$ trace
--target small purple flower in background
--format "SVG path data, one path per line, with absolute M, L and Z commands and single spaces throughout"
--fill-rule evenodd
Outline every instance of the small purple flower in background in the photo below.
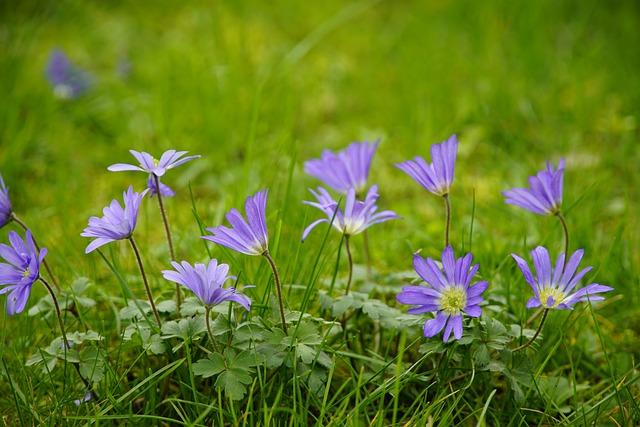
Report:
M 414 269 L 429 286 L 405 286 L 397 296 L 398 302 L 415 306 L 407 311 L 411 314 L 436 313 L 436 317 L 424 323 L 424 337 L 432 337 L 444 330 L 443 341 L 448 342 L 452 331 L 455 339 L 460 339 L 462 335 L 463 323 L 463 314 L 473 317 L 480 317 L 482 313 L 480 303 L 484 301 L 482 294 L 489 285 L 485 280 L 469 286 L 479 267 L 479 264 L 471 265 L 473 258 L 472 253 L 467 253 L 464 257 L 456 259 L 452 247 L 447 245 L 442 255 L 442 269 L 439 268 L 434 260 L 430 258 L 422 258 L 419 254 L 414 254 L 413 261 Z
M 80 399 L 78 399 L 74 400 L 74 404 L 77 406 L 79 406 L 84 403 L 91 401 L 93 397 L 93 394 L 89 391 L 85 393 L 85 395 Z
M 407 174 L 423 187 L 435 195 L 444 196 L 448 194 L 454 178 L 454 172 L 457 153 L 458 143 L 456 135 L 452 135 L 448 140 L 441 143 L 431 145 L 431 151 L 432 163 L 428 164 L 422 157 L 416 157 L 412 159 L 395 165 Z
M 231 287 L 227 288 L 222 288 L 225 282 L 233 277 L 228 275 L 229 270 L 229 266 L 223 263 L 219 264 L 217 260 L 213 259 L 206 265 L 199 262 L 192 266 L 184 260 L 182 263 L 172 262 L 171 264 L 175 270 L 166 270 L 162 271 L 163 275 L 165 279 L 179 284 L 189 289 L 207 306 L 212 306 L 217 305 L 225 301 L 233 301 L 243 306 L 247 311 L 250 310 L 251 300 L 243 294 L 237 293 L 235 288 Z
M 160 194 L 163 198 L 166 197 L 172 197 L 176 194 L 170 187 L 164 184 L 158 180 L 159 185 L 160 189 Z M 158 193 L 155 180 L 153 176 L 150 174 L 147 183 L 147 187 L 150 192 L 150 197 L 152 197 Z
M 506 204 L 511 204 L 540 215 L 557 214 L 560 210 L 563 194 L 563 176 L 565 164 L 564 158 L 559 161 L 557 170 L 554 170 L 551 163 L 547 162 L 547 168 L 539 172 L 534 176 L 529 177 L 529 182 L 530 188 L 516 188 L 503 192 Z
M 304 167 L 305 173 L 318 179 L 334 190 L 342 193 L 346 193 L 351 189 L 355 189 L 357 194 L 365 190 L 372 159 L 379 144 L 379 140 L 375 142 L 355 142 L 351 144 L 345 149 L 336 154 L 329 150 L 324 150 L 320 159 L 313 159 L 305 162 Z
M 0 244 L 0 255 L 6 262 L 0 264 L 0 286 L 5 286 L 0 289 L 0 294 L 10 293 L 7 299 L 6 307 L 8 315 L 12 315 L 22 312 L 26 305 L 33 283 L 39 279 L 40 266 L 47 253 L 47 248 L 42 248 L 39 252 L 36 247 L 31 232 L 27 229 L 24 242 L 16 232 L 11 231 L 8 235 L 11 246 Z
M 318 191 L 309 190 L 316 197 L 317 202 L 304 201 L 303 203 L 316 208 L 324 212 L 327 217 L 315 221 L 308 226 L 303 232 L 302 239 L 304 241 L 313 228 L 322 223 L 331 223 L 339 231 L 347 236 L 358 234 L 375 224 L 398 218 L 400 217 L 392 211 L 388 210 L 377 212 L 377 207 L 376 203 L 379 196 L 377 192 L 377 186 L 373 185 L 369 190 L 364 201 L 360 201 L 356 199 L 356 191 L 352 188 L 347 192 L 344 209 L 340 209 L 339 205 L 324 188 L 318 187 Z
M 128 164 L 119 163 L 109 166 L 108 170 L 113 172 L 126 171 L 139 171 L 148 173 L 160 177 L 164 175 L 168 169 L 172 169 L 187 162 L 202 157 L 197 155 L 182 157 L 189 152 L 185 151 L 168 150 L 163 153 L 159 160 L 156 159 L 148 153 L 129 150 L 139 163 L 139 166 Z
M 113 241 L 127 239 L 131 237 L 135 228 L 140 204 L 148 189 L 141 193 L 134 192 L 132 186 L 129 186 L 128 190 L 123 193 L 124 210 L 118 200 L 112 200 L 109 206 L 103 208 L 103 217 L 91 217 L 87 226 L 81 234 L 81 236 L 86 237 L 95 238 L 86 248 L 85 253 L 89 253 L 98 248 Z
M 78 97 L 88 90 L 92 83 L 91 78 L 89 74 L 73 65 L 65 54 L 60 50 L 54 49 L 50 54 L 48 63 L 46 69 L 46 74 L 49 81 L 53 87 L 56 96 L 63 99 L 72 99 Z
M 546 248 L 539 246 L 531 252 L 536 273 L 535 279 L 526 261 L 515 254 L 512 254 L 526 281 L 531 287 L 535 296 L 529 299 L 527 303 L 527 308 L 542 307 L 546 309 L 572 309 L 576 303 L 586 301 L 597 301 L 605 299 L 599 293 L 612 291 L 613 287 L 592 283 L 575 292 L 571 293 L 586 273 L 590 271 L 592 267 L 587 267 L 576 273 L 584 253 L 581 249 L 574 252 L 565 266 L 565 254 L 561 253 L 558 258 L 554 269 L 551 263 L 549 253 Z
M 8 223 L 12 220 L 12 215 L 13 213 L 12 208 L 11 201 L 9 197 L 8 189 L 5 184 L 0 174 L 0 228 L 4 227 Z
M 268 193 L 267 190 L 263 190 L 247 198 L 245 203 L 246 221 L 237 209 L 232 209 L 227 213 L 226 218 L 230 224 L 231 228 L 224 226 L 213 227 L 207 229 L 212 235 L 201 236 L 205 239 L 209 240 L 238 252 L 253 256 L 260 255 L 264 255 L 268 250 L 268 236 L 266 222 L 266 206 Z

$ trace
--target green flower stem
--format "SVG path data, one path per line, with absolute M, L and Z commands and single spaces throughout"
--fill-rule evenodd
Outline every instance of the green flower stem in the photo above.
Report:
M 564 249 L 565 256 L 564 261 L 564 267 L 565 265 L 565 268 L 569 258 L 569 234 L 567 225 L 566 220 L 560 211 L 556 215 L 558 218 L 562 226 L 564 234 L 564 244 L 565 242 Z
M 275 263 L 269 252 L 265 251 L 263 255 L 267 260 L 272 270 L 275 283 L 276 287 L 276 291 L 279 304 L 279 308 L 282 326 L 285 335 L 288 335 L 285 317 L 284 312 L 284 308 L 282 294 L 280 277 Z
M 512 351 L 516 352 L 522 350 L 530 346 L 536 339 L 540 333 L 546 320 L 549 310 L 550 309 L 544 309 L 543 315 L 539 325 L 534 335 L 529 341 L 524 344 L 517 347 Z
M 156 195 L 158 200 L 159 208 L 161 213 L 166 236 L 170 253 L 171 260 L 176 262 L 176 260 L 168 218 L 166 211 L 164 207 L 163 200 L 162 196 L 160 192 L 160 186 L 159 177 L 153 173 L 153 178 L 155 182 L 156 188 Z M 176 300 L 179 309 L 182 301 L 180 285 L 176 284 Z
M 209 337 L 211 341 L 212 347 L 213 348 L 215 352 L 219 352 L 213 335 L 212 332 L 210 324 L 210 317 L 211 307 L 207 305 L 206 307 L 205 305 L 205 313 L 206 325 Z
M 161 321 L 159 314 L 155 305 L 154 301 L 149 285 L 140 254 L 137 246 L 132 235 L 129 239 L 128 239 L 134 252 L 137 262 L 143 281 L 147 295 L 149 301 L 156 320 L 159 328 L 163 327 Z
M 348 274 L 347 287 L 346 285 L 345 295 L 348 295 L 350 290 L 352 280 L 353 272 L 353 261 L 351 252 L 350 247 L 350 236 L 345 234 L 344 239 L 345 247 L 348 258 L 349 269 Z
M 442 196 L 444 200 L 445 208 L 445 215 L 446 219 L 445 228 L 445 246 L 446 248 L 449 244 L 449 237 L 451 218 L 451 207 L 449 198 L 448 194 L 446 194 Z

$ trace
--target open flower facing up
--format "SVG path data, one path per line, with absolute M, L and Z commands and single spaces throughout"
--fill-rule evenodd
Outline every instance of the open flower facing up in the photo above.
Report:
M 228 275 L 229 270 L 229 266 L 223 263 L 219 264 L 217 260 L 213 259 L 206 265 L 199 262 L 192 266 L 184 260 L 182 263 L 172 262 L 172 265 L 175 270 L 166 270 L 162 271 L 164 278 L 168 280 L 179 284 L 189 289 L 207 306 L 213 306 L 221 303 L 225 301 L 233 301 L 243 306 L 246 310 L 250 310 L 251 302 L 247 296 L 236 292 L 235 288 L 231 287 L 227 288 L 222 288 L 225 282 L 234 277 Z
M 352 188 L 347 192 L 344 209 L 341 209 L 338 204 L 324 188 L 320 187 L 316 191 L 309 190 L 316 198 L 318 202 L 304 201 L 303 203 L 323 211 L 327 218 L 323 218 L 315 221 L 308 226 L 303 232 L 302 239 L 304 241 L 313 228 L 322 223 L 331 223 L 339 231 L 347 236 L 358 234 L 375 224 L 390 220 L 399 218 L 397 214 L 389 210 L 378 212 L 376 203 L 379 196 L 377 192 L 377 186 L 373 185 L 369 190 L 364 201 L 360 201 L 356 199 L 356 190 Z
M 203 239 L 209 240 L 233 250 L 242 253 L 249 255 L 264 255 L 268 250 L 268 235 L 266 223 L 266 206 L 268 193 L 267 190 L 263 190 L 247 198 L 245 204 L 245 211 L 247 219 L 246 221 L 237 209 L 232 209 L 226 214 L 226 218 L 230 224 L 231 228 L 224 226 L 213 227 L 206 230 L 213 235 L 202 236 Z
M 456 135 L 452 135 L 448 140 L 441 143 L 432 145 L 431 150 L 432 163 L 428 164 L 422 157 L 416 157 L 412 160 L 406 161 L 395 165 L 400 169 L 406 173 L 423 187 L 435 195 L 444 196 L 448 194 L 454 178 L 454 172 L 457 153 L 458 143 Z
M 183 157 L 188 151 L 167 150 L 163 153 L 159 161 L 148 153 L 129 150 L 139 163 L 138 166 L 130 164 L 117 163 L 108 167 L 108 170 L 113 172 L 126 171 L 139 171 L 148 173 L 160 177 L 164 175 L 168 169 L 172 169 L 187 162 L 202 157 L 198 155 Z
M 10 201 L 8 190 L 1 176 L 0 177 L 0 228 L 4 227 L 8 223 L 12 220 L 12 210 L 11 199 Z
M 442 255 L 442 270 L 432 258 L 422 258 L 419 254 L 414 254 L 413 263 L 415 270 L 428 286 L 405 286 L 397 296 L 398 302 L 415 306 L 407 311 L 411 314 L 436 313 L 436 317 L 424 323 L 424 337 L 432 337 L 444 330 L 443 341 L 448 342 L 451 332 L 457 340 L 462 337 L 463 321 L 463 314 L 473 317 L 481 317 L 482 310 L 479 304 L 484 300 L 482 294 L 489 285 L 485 280 L 470 286 L 472 279 L 479 269 L 479 264 L 471 265 L 473 258 L 471 253 L 467 253 L 464 257 L 456 259 L 452 247 L 447 245 Z
M 597 294 L 614 290 L 611 287 L 594 283 L 587 285 L 576 292 L 571 293 L 591 267 L 586 267 L 576 273 L 584 253 L 581 249 L 574 252 L 565 265 L 565 254 L 561 253 L 558 258 L 554 269 L 551 263 L 549 253 L 546 248 L 539 246 L 531 252 L 536 273 L 535 279 L 526 261 L 515 254 L 512 255 L 527 282 L 531 287 L 535 296 L 529 299 L 527 303 L 527 308 L 542 307 L 546 309 L 570 309 L 577 303 L 583 301 L 593 301 L 604 300 L 603 296 Z
M 357 193 L 361 192 L 365 189 L 373 156 L 380 142 L 364 142 L 355 142 L 351 144 L 345 149 L 337 153 L 337 154 L 329 150 L 324 151 L 319 159 L 313 159 L 305 162 L 304 167 L 305 173 L 318 179 L 334 190 L 343 193 L 347 193 L 350 189 L 354 189 Z
M 158 179 L 160 196 L 164 198 L 168 197 L 172 197 L 176 194 L 170 187 L 164 184 Z M 152 197 L 157 194 L 158 194 L 158 190 L 156 186 L 156 182 L 153 176 L 150 174 L 147 183 L 147 187 L 150 193 L 150 197 Z
M 547 161 L 547 168 L 539 172 L 534 176 L 529 177 L 529 182 L 530 188 L 516 188 L 502 192 L 506 199 L 505 202 L 522 208 L 540 215 L 557 214 L 560 210 L 563 194 L 563 177 L 565 162 L 563 158 L 559 162 L 557 170 L 554 170 L 551 164 Z
M 17 233 L 12 231 L 8 235 L 11 246 L 0 244 L 0 256 L 4 259 L 5 263 L 0 263 L 0 287 L 0 294 L 9 293 L 6 305 L 8 315 L 11 315 L 22 312 L 26 305 L 33 283 L 39 279 L 40 266 L 47 253 L 47 248 L 42 248 L 39 252 L 36 247 L 31 232 L 27 229 L 24 242 Z
M 56 96 L 63 99 L 71 99 L 76 98 L 84 93 L 91 85 L 91 78 L 89 74 L 73 65 L 65 54 L 60 50 L 56 49 L 51 52 L 47 66 L 46 71 L 47 78 L 53 87 Z
M 109 206 L 103 208 L 103 217 L 91 217 L 81 236 L 86 237 L 95 238 L 86 248 L 85 253 L 89 253 L 98 248 L 113 241 L 127 239 L 132 236 L 137 220 L 140 204 L 148 189 L 141 193 L 134 192 L 132 186 L 129 186 L 128 190 L 123 193 L 124 209 L 117 200 L 112 200 Z

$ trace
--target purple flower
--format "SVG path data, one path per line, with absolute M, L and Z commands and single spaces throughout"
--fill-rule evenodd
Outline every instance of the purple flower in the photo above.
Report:
M 167 150 L 163 153 L 159 161 L 148 153 L 129 150 L 139 163 L 139 166 L 128 164 L 119 163 L 109 166 L 108 170 L 113 172 L 122 171 L 140 171 L 149 173 L 159 177 L 163 176 L 167 170 L 172 169 L 187 162 L 202 157 L 198 155 L 183 157 L 188 151 Z
M 160 194 L 163 198 L 168 197 L 172 197 L 176 194 L 170 187 L 164 184 L 158 179 L 160 190 Z M 147 187 L 150 193 L 150 197 L 152 197 L 158 193 L 155 180 L 153 176 L 149 175 L 148 181 L 147 183 Z
M 473 317 L 479 317 L 483 313 L 480 304 L 483 300 L 482 294 L 488 286 L 487 281 L 481 281 L 469 286 L 479 267 L 479 264 L 471 265 L 473 258 L 472 253 L 467 253 L 464 257 L 455 259 L 452 247 L 447 245 L 442 255 L 442 270 L 432 258 L 424 258 L 414 253 L 413 262 L 415 271 L 424 279 L 428 286 L 405 286 L 397 296 L 398 302 L 415 306 L 407 311 L 411 314 L 436 313 L 436 317 L 424 323 L 424 337 L 432 337 L 444 330 L 443 342 L 447 342 L 452 332 L 456 340 L 462 338 L 463 321 L 463 314 Z
M 582 249 L 575 251 L 569 259 L 565 267 L 565 254 L 561 253 L 557 258 L 555 270 L 551 263 L 549 254 L 546 248 L 539 246 L 531 252 L 536 273 L 535 279 L 526 261 L 515 254 L 512 254 L 526 281 L 531 287 L 535 296 L 529 299 L 526 306 L 530 308 L 542 307 L 548 309 L 570 309 L 578 302 L 603 300 L 605 297 L 596 294 L 613 290 L 611 287 L 594 283 L 590 284 L 575 292 L 571 293 L 579 282 L 593 267 L 589 266 L 576 273 L 584 253 Z
M 40 266 L 47 253 L 47 249 L 43 248 L 39 251 L 37 250 L 30 230 L 27 229 L 24 242 L 16 232 L 11 231 L 8 235 L 11 246 L 0 244 L 0 255 L 7 263 L 0 263 L 0 286 L 5 286 L 0 289 L 0 294 L 9 293 L 6 306 L 8 315 L 12 315 L 22 312 L 27 302 L 33 283 L 38 280 L 39 276 Z
M 324 150 L 320 158 L 307 161 L 304 165 L 305 173 L 318 179 L 336 191 L 346 193 L 351 189 L 355 189 L 357 193 L 361 192 L 365 189 L 372 159 L 379 144 L 379 140 L 375 142 L 355 142 L 351 144 L 345 149 L 336 154 L 328 150 Z
M 263 190 L 247 198 L 245 203 L 246 221 L 237 209 L 232 209 L 225 215 L 232 228 L 221 226 L 206 229 L 213 235 L 201 236 L 205 239 L 239 252 L 249 255 L 264 255 L 268 250 L 268 235 L 266 223 L 266 206 L 268 193 L 267 190 Z
M 132 186 L 129 186 L 128 190 L 123 193 L 124 209 L 117 200 L 112 200 L 109 206 L 103 208 L 103 218 L 91 217 L 81 236 L 86 237 L 95 238 L 86 248 L 85 253 L 89 253 L 102 246 L 113 241 L 127 239 L 132 235 L 136 225 L 139 208 L 142 200 L 148 190 L 141 193 L 134 192 Z
M 93 394 L 89 391 L 85 393 L 85 395 L 80 399 L 78 399 L 74 400 L 74 404 L 77 406 L 79 406 L 84 403 L 91 401 L 93 397 Z
M 454 178 L 454 172 L 457 153 L 458 143 L 456 135 L 452 135 L 448 140 L 441 143 L 432 145 L 431 150 L 432 163 L 428 164 L 422 157 L 416 157 L 412 159 L 395 165 L 407 174 L 427 190 L 436 195 L 443 196 L 448 194 Z
M 8 189 L 5 184 L 1 175 L 0 178 L 0 228 L 4 227 L 8 223 L 12 220 L 12 208 L 11 201 L 9 197 Z
M 229 270 L 229 266 L 223 263 L 219 265 L 217 260 L 213 259 L 206 265 L 199 262 L 192 266 L 184 260 L 182 263 L 172 262 L 171 264 L 175 270 L 166 270 L 162 271 L 164 278 L 168 280 L 179 284 L 191 290 L 205 305 L 210 306 L 216 305 L 226 301 L 233 301 L 238 303 L 243 306 L 246 310 L 250 310 L 251 300 L 246 296 L 237 292 L 234 287 L 222 288 L 225 282 L 233 277 L 228 275 Z
M 91 78 L 88 73 L 79 69 L 73 65 L 65 54 L 61 50 L 55 49 L 50 54 L 46 70 L 46 74 L 49 81 L 53 87 L 56 96 L 63 99 L 71 99 L 76 98 L 84 93 L 91 85 Z
M 303 232 L 302 239 L 304 241 L 313 228 L 322 223 L 331 223 L 339 231 L 345 235 L 349 236 L 361 233 L 372 225 L 390 220 L 400 218 L 392 211 L 388 210 L 377 212 L 377 208 L 376 202 L 379 196 L 377 192 L 377 186 L 373 185 L 369 190 L 364 201 L 360 201 L 356 199 L 356 191 L 353 187 L 347 192 L 344 210 L 340 209 L 337 203 L 324 188 L 318 187 L 317 191 L 309 190 L 316 197 L 317 202 L 304 201 L 303 203 L 317 208 L 324 212 L 327 217 L 315 221 L 308 226 Z
M 565 163 L 564 159 L 560 159 L 558 166 L 558 170 L 554 170 L 550 162 L 547 162 L 547 168 L 537 173 L 537 175 L 529 177 L 530 188 L 516 188 L 502 192 L 506 199 L 505 202 L 523 208 L 539 215 L 556 214 L 560 211 L 563 193 L 563 176 Z

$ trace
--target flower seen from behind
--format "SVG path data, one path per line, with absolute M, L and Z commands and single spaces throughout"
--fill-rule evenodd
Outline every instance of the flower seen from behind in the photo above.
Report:
M 561 159 L 556 170 L 548 161 L 546 169 L 539 172 L 534 176 L 529 177 L 529 188 L 516 188 L 502 192 L 506 203 L 517 206 L 534 213 L 541 215 L 557 214 L 560 210 L 563 196 L 563 176 L 565 164 L 564 159 Z
M 119 163 L 109 166 L 108 170 L 113 172 L 126 171 L 139 171 L 148 173 L 160 177 L 164 175 L 168 169 L 172 169 L 185 163 L 201 157 L 200 155 L 196 155 L 184 157 L 188 152 L 184 151 L 168 150 L 163 153 L 159 160 L 148 153 L 129 150 L 139 163 L 138 165 Z

